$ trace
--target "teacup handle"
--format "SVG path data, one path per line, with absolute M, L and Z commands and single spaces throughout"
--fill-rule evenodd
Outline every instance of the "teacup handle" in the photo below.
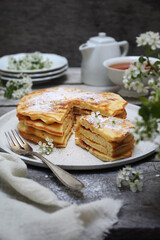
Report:
M 124 40 L 125 41 L 118 42 L 119 45 L 122 49 L 121 56 L 126 56 L 128 52 L 129 46 L 129 45 L 128 41 Z

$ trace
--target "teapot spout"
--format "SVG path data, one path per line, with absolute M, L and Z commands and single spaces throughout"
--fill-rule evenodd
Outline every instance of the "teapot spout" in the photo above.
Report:
M 82 44 L 79 48 L 79 49 L 82 54 L 82 55 L 86 53 L 88 54 L 92 52 L 94 48 L 94 45 L 89 45 L 86 43 Z
M 88 61 L 89 57 L 90 57 L 92 52 L 93 52 L 94 46 L 95 45 L 90 45 L 89 43 L 89 45 L 86 43 L 82 44 L 79 48 L 80 53 L 81 51 L 83 61 L 86 61 L 84 62 Z

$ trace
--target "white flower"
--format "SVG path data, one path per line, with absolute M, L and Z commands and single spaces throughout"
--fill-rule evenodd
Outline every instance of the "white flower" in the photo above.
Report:
M 143 182 L 138 180 L 137 178 L 134 182 L 130 182 L 130 188 L 132 192 L 142 191 L 143 187 Z
M 148 45 L 150 46 L 152 50 L 154 50 L 158 48 L 160 48 L 160 37 L 159 33 L 155 33 L 151 31 L 148 32 L 140 34 L 140 36 L 136 38 L 137 45 L 138 47 L 140 46 L 144 46 Z
M 29 94 L 32 90 L 32 81 L 30 77 L 28 75 L 20 74 L 19 78 L 21 79 L 14 79 L 14 81 L 8 81 L 6 84 L 6 92 L 7 90 L 11 92 L 11 97 L 15 99 L 19 99 L 23 97 L 24 95 Z
M 29 75 L 25 74 L 20 74 L 19 77 L 23 79 L 20 80 L 20 84 L 22 84 L 24 88 L 31 88 L 33 84 L 32 85 L 32 80 Z
M 39 52 L 33 52 L 35 53 L 25 54 L 26 55 L 22 58 L 17 60 L 15 58 L 11 57 L 9 58 L 8 63 L 8 69 L 15 70 L 35 70 L 39 69 L 50 68 L 52 65 L 52 61 L 51 61 L 48 59 L 47 58 L 44 62 L 43 59 L 43 55 Z
M 131 166 L 127 166 L 122 169 L 125 173 L 126 172 L 127 175 L 129 175 L 132 170 L 132 167 Z
M 52 142 L 53 142 L 53 139 L 49 139 L 48 137 L 44 140 L 46 140 L 46 143 L 42 143 L 41 141 L 38 143 L 39 149 L 42 154 L 47 154 L 48 155 L 53 151 L 54 145 Z
M 144 33 L 142 33 L 142 35 L 141 33 L 139 37 L 136 37 L 137 46 L 140 47 L 138 46 L 143 46 L 147 45 L 148 41 L 148 35 Z
M 126 89 L 127 88 L 128 88 L 130 84 L 130 82 L 124 75 L 123 77 L 123 83 Z
M 134 88 L 133 89 L 135 90 L 139 93 L 148 93 L 148 91 L 147 87 L 145 87 L 143 83 L 142 83 L 137 80 L 136 82 L 135 80 Z
M 126 71 L 125 69 L 125 74 L 124 75 L 127 79 L 131 79 L 133 75 L 134 76 L 136 77 L 138 74 L 137 75 L 137 70 L 135 66 L 134 66 L 132 63 Z
M 133 65 L 132 63 L 126 71 L 125 69 L 124 78 L 130 80 L 133 78 L 136 78 L 140 73 L 144 73 L 148 71 L 145 69 L 146 65 L 139 62 L 135 62 Z
M 154 96 L 150 96 L 148 97 L 149 101 L 152 101 L 156 98 Z
M 120 177 L 117 177 L 116 179 L 116 183 L 119 188 L 122 187 L 122 181 Z
M 149 81 L 148 79 L 148 85 L 152 87 L 153 86 L 155 85 L 155 81 L 152 77 Z
M 135 192 L 138 191 L 142 191 L 143 186 L 143 182 L 141 180 L 143 179 L 142 170 L 141 170 L 137 168 L 135 169 L 130 166 L 126 166 L 121 170 L 119 170 L 116 180 L 117 186 L 120 187 L 128 187 L 131 191 Z
M 14 91 L 13 90 L 12 97 L 14 99 L 20 99 L 21 98 L 28 93 L 29 92 L 27 92 L 23 89 L 22 88 Z
M 143 64 L 139 62 L 137 62 L 136 61 L 135 66 L 137 69 L 138 74 L 142 72 L 143 73 L 145 73 L 147 71 L 146 68 L 146 64 L 143 63 Z
M 141 180 L 143 179 L 143 175 L 142 174 L 143 172 L 144 171 L 138 168 L 137 168 L 132 170 L 132 174 L 137 178 Z
M 101 116 L 99 111 L 95 112 L 97 113 L 93 112 L 91 114 L 91 121 L 94 125 L 96 128 L 101 127 L 102 127 L 103 119 L 103 117 Z
M 119 182 L 120 185 L 125 185 L 129 184 L 127 183 L 129 179 L 129 176 L 125 170 L 123 169 L 124 170 L 120 170 L 118 173 L 117 180 L 117 184 Z
M 45 139 L 49 145 L 50 144 L 53 142 L 53 139 L 49 139 L 47 136 L 46 139 Z
M 38 145 L 41 146 L 42 144 L 41 140 L 40 142 L 39 140 Z
M 139 80 L 139 75 L 146 72 L 145 68 L 145 64 L 142 64 L 138 62 L 136 63 L 134 64 L 136 65 L 130 65 L 130 66 L 125 72 L 123 77 L 123 81 L 124 87 L 130 90 L 133 89 L 133 90 L 138 92 L 139 93 L 146 93 L 144 94 L 148 93 L 148 87 L 144 85 L 144 84 L 141 80 L 140 78 Z

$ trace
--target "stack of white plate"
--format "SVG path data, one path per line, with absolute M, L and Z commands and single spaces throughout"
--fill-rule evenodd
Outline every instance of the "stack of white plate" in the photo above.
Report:
M 20 72 L 21 73 L 28 74 L 31 78 L 33 83 L 39 83 L 52 80 L 53 79 L 63 76 L 68 68 L 68 62 L 66 58 L 62 56 L 55 54 L 53 54 L 41 53 L 44 61 L 48 59 L 52 62 L 52 66 L 50 68 L 46 69 L 46 68 L 38 70 L 9 70 L 8 67 L 8 63 L 9 57 L 12 57 L 16 59 L 17 60 L 21 59 L 27 54 L 25 53 L 21 53 L 17 54 L 4 56 L 0 58 L 0 76 L 1 80 L 7 81 L 11 80 L 14 81 L 15 79 L 19 79 Z

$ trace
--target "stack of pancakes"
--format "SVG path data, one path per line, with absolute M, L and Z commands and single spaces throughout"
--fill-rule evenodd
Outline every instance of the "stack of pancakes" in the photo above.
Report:
M 40 141 L 45 142 L 46 137 L 53 140 L 54 146 L 59 147 L 65 147 L 72 132 L 74 124 L 74 119 L 75 115 L 89 114 L 93 111 L 94 112 L 99 111 L 104 116 L 114 116 L 122 118 L 126 118 L 126 112 L 125 107 L 127 102 L 117 94 L 111 93 L 97 93 L 85 91 L 79 89 L 73 88 L 49 88 L 33 92 L 23 97 L 19 102 L 17 109 L 17 116 L 19 120 L 18 129 L 22 136 L 33 141 L 37 143 Z
M 101 121 L 101 126 L 97 127 L 94 123 L 91 115 L 87 116 L 82 116 L 77 118 L 77 122 L 75 128 L 75 138 L 76 144 L 87 150 L 92 154 L 104 161 L 112 161 L 123 158 L 130 157 L 132 153 L 134 142 L 134 137 L 130 131 L 130 129 L 134 127 L 129 120 L 125 119 L 120 119 L 113 117 L 104 117 Z
M 73 126 L 74 120 L 73 111 L 71 111 L 63 121 L 62 123 L 56 122 L 50 123 L 52 124 L 48 124 L 41 120 L 40 119 L 36 120 L 32 120 L 30 117 L 19 115 L 18 116 L 19 119 L 18 128 L 22 136 L 37 143 L 40 141 L 44 143 L 46 138 L 52 139 L 55 147 L 66 147 L 68 140 L 72 133 Z

